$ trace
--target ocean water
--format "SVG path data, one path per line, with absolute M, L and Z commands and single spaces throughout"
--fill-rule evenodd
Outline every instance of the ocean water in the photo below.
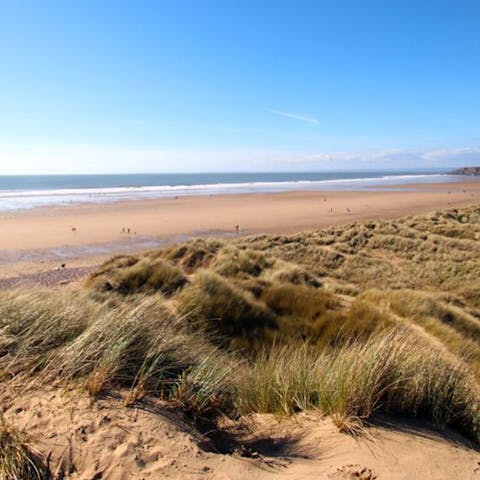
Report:
M 211 195 L 272 192 L 282 192 L 304 190 L 360 190 L 374 188 L 387 188 L 392 185 L 402 185 L 416 183 L 430 183 L 458 181 L 459 176 L 451 176 L 439 170 L 432 171 L 367 171 L 267 173 L 208 173 L 186 174 L 130 174 L 98 175 L 55 175 L 33 176 L 0 176 L 0 211 L 27 209 L 44 206 L 65 205 L 76 203 L 93 203 L 192 195 Z

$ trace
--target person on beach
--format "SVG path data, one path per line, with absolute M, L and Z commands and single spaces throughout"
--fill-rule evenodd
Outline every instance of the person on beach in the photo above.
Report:
M 239 232 L 239 225 L 237 225 L 239 224 L 235 225 L 236 234 L 240 233 Z

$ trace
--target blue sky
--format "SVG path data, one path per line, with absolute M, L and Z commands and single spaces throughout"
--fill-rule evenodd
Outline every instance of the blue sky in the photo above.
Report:
M 297 170 L 446 167 L 480 163 L 480 2 L 476 0 L 360 0 L 302 1 L 263 0 L 79 1 L 0 1 L 0 173 L 48 173 Z

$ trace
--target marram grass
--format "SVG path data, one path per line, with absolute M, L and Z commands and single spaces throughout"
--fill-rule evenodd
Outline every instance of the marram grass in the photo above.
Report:
M 480 309 L 478 279 L 480 275 L 480 207 L 390 221 L 374 221 L 291 235 L 264 235 L 233 240 L 197 240 L 142 254 L 115 257 L 101 266 L 82 287 L 63 291 L 28 288 L 0 292 L 0 382 L 15 382 L 33 388 L 56 385 L 82 387 L 93 399 L 110 390 L 123 390 L 126 405 L 151 395 L 163 398 L 194 419 L 257 412 L 288 414 L 314 408 L 332 417 L 341 430 L 355 432 L 378 411 L 418 416 L 441 426 L 452 426 L 480 443 Z M 30 447 L 27 437 L 3 423 L 0 438 L 0 480 L 43 478 L 41 457 Z

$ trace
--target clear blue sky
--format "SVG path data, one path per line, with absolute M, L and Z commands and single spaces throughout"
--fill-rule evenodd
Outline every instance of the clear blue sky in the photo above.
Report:
M 288 170 L 319 170 L 336 168 L 423 167 L 480 164 L 480 0 L 361 0 L 302 1 L 260 0 L 80 1 L 0 1 L 0 173 Z

